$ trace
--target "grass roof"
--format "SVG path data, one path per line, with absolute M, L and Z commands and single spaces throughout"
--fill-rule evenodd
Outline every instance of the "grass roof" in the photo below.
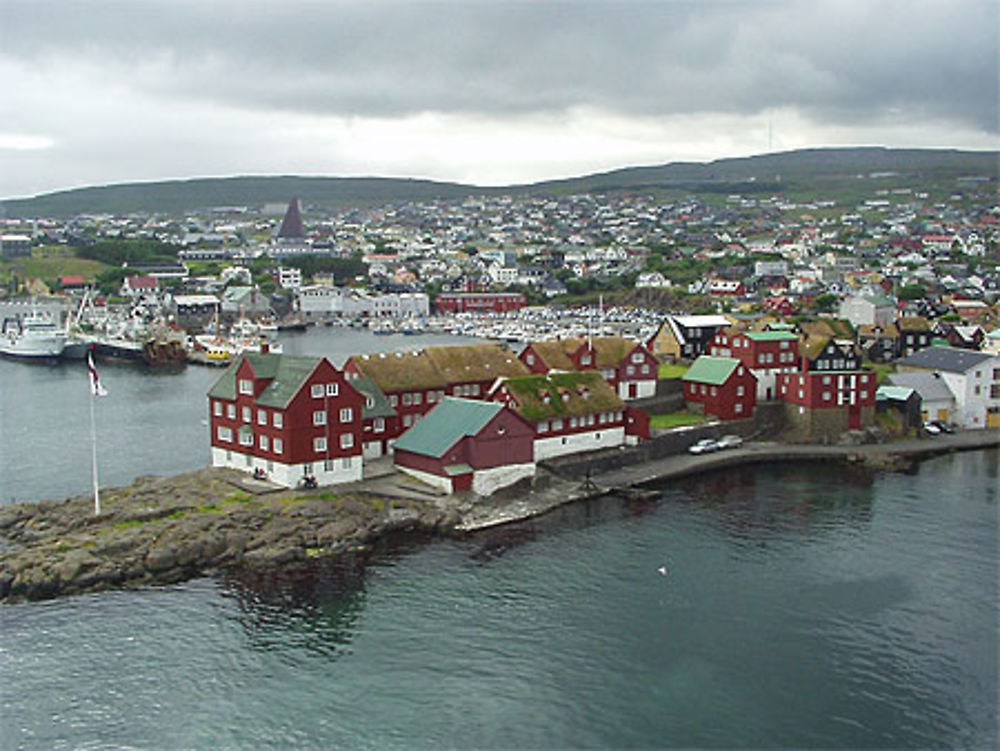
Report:
M 478 344 L 474 345 L 428 347 L 425 352 L 439 373 L 450 383 L 491 380 L 497 377 L 513 377 L 529 375 L 531 371 L 512 352 L 496 344 Z
M 586 415 L 613 410 L 624 410 L 625 404 L 602 376 L 595 371 L 554 373 L 513 378 L 504 381 L 504 385 L 516 402 L 514 409 L 519 415 L 532 422 L 548 419 Z
M 448 386 L 447 382 L 434 366 L 433 362 L 424 350 L 419 351 L 383 353 L 356 356 L 352 358 L 363 374 L 373 380 L 383 392 L 395 392 L 409 390 L 442 389 Z

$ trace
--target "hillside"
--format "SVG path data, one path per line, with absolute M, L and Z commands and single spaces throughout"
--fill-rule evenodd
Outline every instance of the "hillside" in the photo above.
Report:
M 0 202 L 0 216 L 68 216 L 87 213 L 179 213 L 219 206 L 251 206 L 285 202 L 292 196 L 299 196 L 303 203 L 323 206 L 368 205 L 399 201 L 420 201 L 492 194 L 564 195 L 571 193 L 625 191 L 631 190 L 698 193 L 770 193 L 842 195 L 856 185 L 859 176 L 878 175 L 887 182 L 913 185 L 916 178 L 925 186 L 951 190 L 957 177 L 983 177 L 997 180 L 999 151 L 865 148 L 810 149 L 701 163 L 681 162 L 655 166 L 631 167 L 575 178 L 496 188 L 412 179 L 275 176 L 208 178 L 89 187 Z

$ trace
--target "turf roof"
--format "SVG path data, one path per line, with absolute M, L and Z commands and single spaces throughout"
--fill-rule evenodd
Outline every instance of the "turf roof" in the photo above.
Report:
M 515 411 L 527 420 L 534 422 L 547 419 L 585 415 L 608 411 L 624 410 L 625 404 L 599 373 L 595 371 L 553 373 L 506 379 L 503 384 L 516 401 Z

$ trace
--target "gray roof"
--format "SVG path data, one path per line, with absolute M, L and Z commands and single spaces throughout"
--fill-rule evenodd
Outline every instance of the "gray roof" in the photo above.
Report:
M 947 385 L 938 375 L 928 372 L 905 372 L 890 374 L 887 378 L 887 383 L 893 386 L 910 388 L 917 391 L 923 401 L 937 401 L 953 399 L 953 394 Z
M 897 361 L 897 365 L 957 373 L 964 373 L 990 359 L 993 355 L 972 350 L 942 346 L 932 346 L 909 355 Z

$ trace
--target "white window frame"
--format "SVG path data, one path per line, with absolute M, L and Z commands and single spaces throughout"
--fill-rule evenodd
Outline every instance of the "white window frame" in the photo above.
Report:
M 267 412 L 263 409 L 258 409 L 257 414 L 257 424 L 263 426 L 267 426 Z
M 348 423 L 352 422 L 353 418 L 353 409 L 349 407 L 341 408 L 339 417 L 341 423 Z
M 313 426 L 322 426 L 327 424 L 327 414 L 325 410 L 314 410 L 312 416 Z
M 337 397 L 339 393 L 339 384 L 332 382 L 326 384 L 326 393 L 325 391 L 327 397 Z
M 245 395 L 253 395 L 253 379 L 243 379 L 239 379 L 238 390 L 239 393 Z
M 233 438 L 232 429 L 228 427 L 219 425 L 221 426 L 217 426 L 217 430 L 216 435 L 218 440 L 224 442 L 231 443 Z
M 318 436 L 313 438 L 313 449 L 314 453 L 321 453 L 327 451 L 327 440 L 325 436 Z
M 280 438 L 275 438 L 273 441 L 273 452 L 276 454 L 283 454 L 283 440 Z
M 213 412 L 214 416 L 221 417 L 223 412 L 223 406 L 221 401 L 215 400 L 213 402 Z
M 314 398 L 322 398 L 324 395 L 324 388 L 323 384 L 313 384 L 311 387 L 311 396 Z
M 340 434 L 340 447 L 345 450 L 350 449 L 354 447 L 354 437 L 353 433 L 348 432 Z

